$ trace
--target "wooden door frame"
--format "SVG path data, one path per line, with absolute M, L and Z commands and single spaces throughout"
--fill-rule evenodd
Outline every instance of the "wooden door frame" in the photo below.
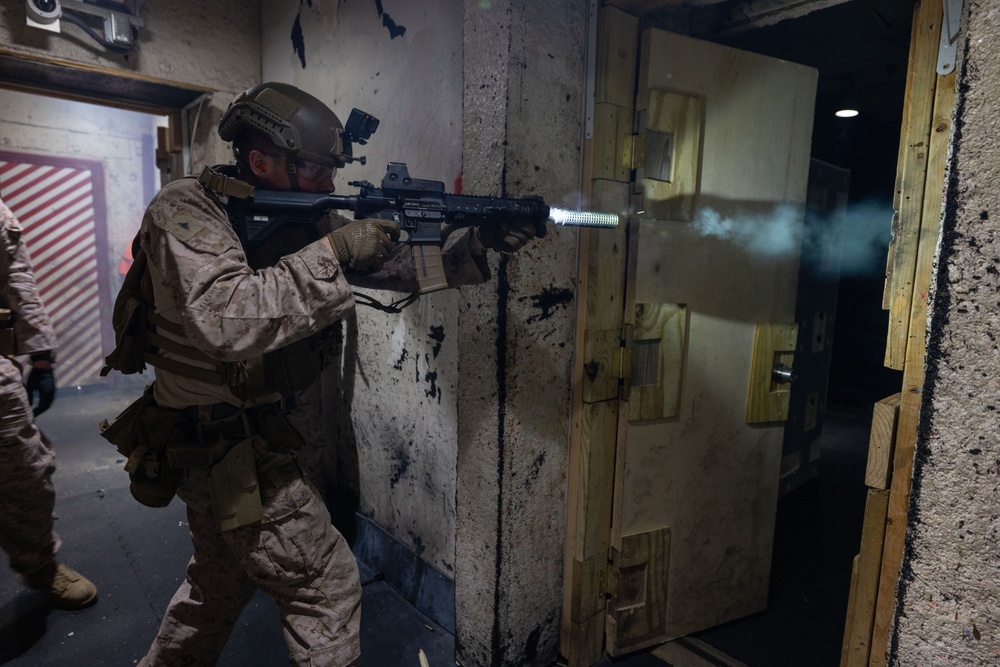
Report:
M 865 613 L 875 621 L 864 664 L 884 666 L 905 534 L 911 475 L 923 380 L 927 303 L 934 252 L 939 232 L 945 165 L 954 105 L 954 74 L 937 76 L 927 58 L 936 58 L 942 12 L 941 0 L 924 0 L 915 11 L 897 182 L 893 243 L 890 248 L 884 307 L 897 324 L 890 331 L 886 349 L 886 366 L 903 370 L 902 403 L 894 439 L 896 467 L 890 490 L 884 542 L 876 546 L 880 553 L 877 591 L 873 598 L 852 600 L 867 607 L 848 611 Z M 618 380 L 620 376 L 623 304 L 616 300 L 625 277 L 625 251 L 629 243 L 626 225 L 618 234 L 581 233 L 579 259 L 580 292 L 573 386 L 563 612 L 561 648 L 571 667 L 592 665 L 604 656 L 604 602 L 608 589 L 611 503 L 621 476 L 615 467 L 619 425 Z M 632 118 L 634 114 L 634 89 L 624 95 L 619 82 L 633 81 L 638 51 L 638 18 L 622 10 L 603 5 L 597 14 L 593 133 L 585 142 L 583 188 L 595 207 L 622 199 L 618 186 L 629 182 L 622 156 L 631 156 Z M 844 646 L 851 636 L 848 622 Z
M 890 313 L 884 365 L 903 372 L 901 393 L 875 403 L 866 483 L 869 487 L 860 551 L 852 578 L 841 658 L 841 667 L 886 666 L 889 637 L 894 619 L 898 585 L 906 535 L 915 449 L 923 394 L 928 305 L 936 251 L 940 235 L 946 170 L 956 95 L 954 66 L 948 74 L 938 74 L 937 67 L 943 11 L 942 0 L 921 0 L 914 11 L 893 208 L 892 239 L 889 247 L 883 309 Z M 892 422 L 888 432 L 879 432 L 879 422 Z M 881 415 L 888 409 L 894 413 L 888 418 Z M 881 471 L 872 469 L 878 460 Z
M 612 542 L 611 512 L 614 498 L 620 496 L 621 471 L 615 469 L 623 460 L 617 450 L 628 420 L 619 418 L 624 402 L 620 400 L 623 352 L 626 294 L 627 258 L 631 250 L 628 219 L 615 230 L 581 230 L 579 251 L 576 347 L 574 357 L 564 582 L 561 651 L 571 667 L 588 667 L 603 657 L 606 618 L 605 607 L 611 578 L 610 549 Z M 615 7 L 603 6 L 597 10 L 595 44 L 593 131 L 584 144 L 583 194 L 595 210 L 626 211 L 630 209 L 635 90 L 640 37 L 638 17 Z

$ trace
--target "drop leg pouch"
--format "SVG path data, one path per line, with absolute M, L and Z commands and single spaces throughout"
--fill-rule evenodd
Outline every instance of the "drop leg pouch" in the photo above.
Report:
M 224 458 L 213 466 L 209 474 L 209 484 L 210 496 L 216 521 L 220 531 L 226 531 L 260 521 L 263 517 L 259 486 L 253 448 L 253 440 L 248 438 L 233 446 L 227 453 Z

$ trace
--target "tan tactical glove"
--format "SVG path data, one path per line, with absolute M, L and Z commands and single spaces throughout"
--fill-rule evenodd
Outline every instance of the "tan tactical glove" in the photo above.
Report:
M 399 227 L 394 221 L 378 219 L 364 219 L 354 221 L 327 234 L 340 264 L 344 267 L 353 270 L 372 272 L 378 271 L 391 252 L 400 235 Z
M 501 223 L 477 226 L 476 231 L 483 246 L 487 248 L 503 252 L 513 252 L 519 250 L 534 238 L 543 238 L 546 234 L 547 230 L 545 221 L 536 222 L 519 220 Z

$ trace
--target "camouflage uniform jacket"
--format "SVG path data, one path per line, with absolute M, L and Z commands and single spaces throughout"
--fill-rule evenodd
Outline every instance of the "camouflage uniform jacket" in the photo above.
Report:
M 0 308 L 12 309 L 14 316 L 14 333 L 17 354 L 29 354 L 46 351 L 54 352 L 57 346 L 56 338 L 39 295 L 32 271 L 28 252 L 22 238 L 22 229 L 19 222 L 10 209 L 0 199 L 0 242 L 4 248 L 0 255 Z
M 278 349 L 325 329 L 356 306 L 350 283 L 405 292 L 416 288 L 408 246 L 400 243 L 379 273 L 347 276 L 323 237 L 263 268 L 253 270 L 225 209 L 226 198 L 209 193 L 195 178 L 184 178 L 166 185 L 149 204 L 140 229 L 140 244 L 148 256 L 156 313 L 183 326 L 188 343 L 216 361 L 241 362 Z M 176 408 L 222 402 L 240 404 L 226 386 L 214 385 L 156 369 L 155 397 L 159 406 Z M 490 274 L 484 257 L 472 253 L 467 232 L 451 234 L 444 249 L 445 271 L 451 285 L 471 284 L 486 281 Z M 331 215 L 327 226 L 343 225 L 343 220 Z M 272 402 L 277 396 L 259 398 L 256 403 Z

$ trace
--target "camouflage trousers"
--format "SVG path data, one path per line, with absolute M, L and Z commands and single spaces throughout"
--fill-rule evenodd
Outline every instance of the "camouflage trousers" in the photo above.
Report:
M 19 573 L 30 573 L 38 570 L 52 562 L 60 545 L 59 537 L 53 532 L 53 516 L 55 494 L 51 478 L 55 468 L 53 451 L 50 444 L 35 424 L 20 370 L 11 360 L 0 356 L 0 546 L 7 554 L 11 567 Z
M 360 580 L 356 562 L 345 539 L 332 525 L 327 508 L 313 485 L 300 477 L 275 488 L 262 488 L 263 521 L 223 532 L 219 531 L 211 509 L 207 467 L 189 468 L 178 489 L 178 495 L 186 504 L 194 552 L 187 568 L 186 577 L 169 604 L 155 640 L 139 667 L 189 667 L 215 664 L 240 613 L 258 587 L 275 600 L 280 613 L 291 665 L 307 667 L 345 667 L 353 664 L 360 654 Z

